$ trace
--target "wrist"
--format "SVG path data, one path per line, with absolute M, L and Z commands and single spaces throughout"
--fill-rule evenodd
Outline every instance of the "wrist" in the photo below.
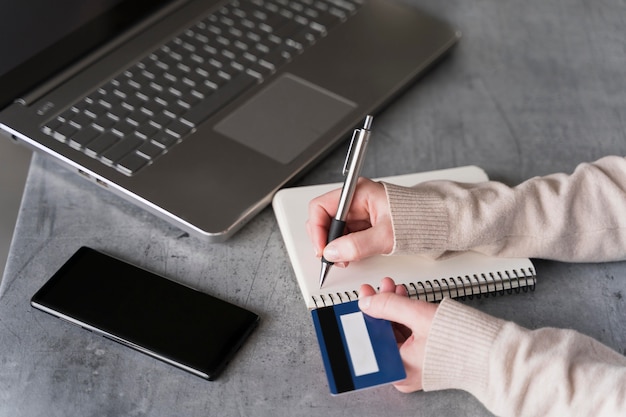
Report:
M 383 182 L 388 199 L 394 243 L 391 254 L 402 254 L 432 252 L 440 252 L 445 250 L 449 231 L 447 213 L 441 196 L 431 192 L 419 191 L 414 188 L 403 187 Z
M 422 382 L 424 391 L 430 391 L 448 389 L 461 389 L 469 392 L 478 398 L 484 398 L 488 383 L 489 357 L 492 345 L 504 321 L 492 317 L 458 302 L 446 298 L 440 304 L 433 321 L 426 344 L 423 368 Z

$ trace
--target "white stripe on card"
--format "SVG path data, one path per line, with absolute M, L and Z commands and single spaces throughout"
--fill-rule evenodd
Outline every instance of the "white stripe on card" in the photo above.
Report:
M 364 318 L 361 312 L 346 314 L 340 316 L 341 322 L 346 340 L 349 353 L 355 374 L 355 376 L 359 376 L 378 372 L 379 369 Z

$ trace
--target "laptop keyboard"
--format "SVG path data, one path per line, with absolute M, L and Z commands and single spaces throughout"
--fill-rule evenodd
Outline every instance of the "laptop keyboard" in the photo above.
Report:
M 234 0 L 200 21 L 142 59 L 41 127 L 44 133 L 127 175 L 132 175 L 178 144 L 202 122 L 251 87 L 261 82 L 325 35 L 335 26 L 354 14 L 363 0 Z

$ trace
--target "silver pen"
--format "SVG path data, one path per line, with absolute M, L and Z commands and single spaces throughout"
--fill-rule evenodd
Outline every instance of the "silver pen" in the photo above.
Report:
M 373 117 L 371 115 L 367 115 L 364 122 L 363 128 L 354 130 L 350 145 L 343 168 L 343 174 L 345 177 L 338 205 L 337 213 L 331 222 L 327 240 L 327 244 L 339 237 L 344 235 L 346 225 L 345 221 L 348 214 L 362 166 L 370 136 Z M 330 269 L 333 264 L 322 257 L 322 262 L 320 276 L 320 288 L 322 287 Z

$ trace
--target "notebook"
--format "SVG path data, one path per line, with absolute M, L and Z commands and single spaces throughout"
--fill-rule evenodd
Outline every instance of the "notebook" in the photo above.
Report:
M 28 0 L 2 3 L 0 10 L 3 20 L 0 45 L 0 130 L 8 137 L 51 156 L 86 179 L 133 202 L 187 232 L 210 241 L 224 241 L 270 202 L 274 193 L 322 158 L 366 116 L 384 106 L 447 52 L 460 37 L 451 26 L 398 0 L 103 0 L 93 1 L 69 0 L 62 2 Z
M 349 264 L 347 268 L 332 268 L 321 291 L 319 287 L 320 259 L 315 257 L 314 251 L 304 226 L 308 216 L 308 202 L 313 198 L 341 186 L 341 184 L 326 184 L 282 189 L 273 198 L 273 207 L 284 242 L 306 305 L 310 309 L 357 300 L 360 285 L 366 283 L 376 288 L 383 277 L 390 276 L 399 284 L 403 284 L 412 298 L 435 302 L 445 297 L 460 298 L 469 298 L 533 290 L 536 283 L 536 276 L 532 262 L 526 258 L 504 258 L 490 257 L 474 252 L 466 252 L 440 260 L 435 260 L 422 256 L 377 256 Z M 381 180 L 403 186 L 413 186 L 427 180 L 450 180 L 469 183 L 475 183 L 489 180 L 486 173 L 475 165 L 456 168 L 388 177 Z

